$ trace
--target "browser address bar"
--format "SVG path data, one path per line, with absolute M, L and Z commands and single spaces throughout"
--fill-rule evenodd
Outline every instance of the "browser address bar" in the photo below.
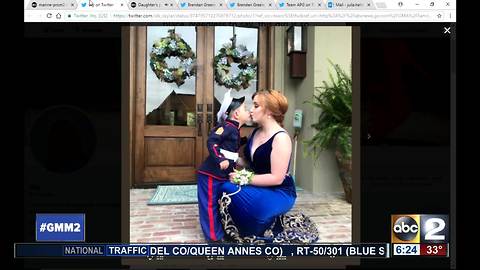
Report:
M 198 11 L 193 13 L 174 13 L 170 12 L 138 13 L 130 12 L 123 14 L 112 14 L 114 19 L 124 19 L 130 21 L 168 21 L 191 22 L 243 22 L 247 21 L 264 22 L 388 22 L 411 21 L 435 22 L 442 21 L 454 21 L 454 18 L 445 15 L 443 11 L 428 11 L 406 12 L 371 12 L 373 11 L 361 12 L 357 11 L 353 12 L 313 12 L 309 11 L 303 12 L 265 12 L 267 11 L 257 12 L 252 11 L 246 12 L 218 12 Z
M 287 22 L 285 23 L 300 22 L 455 22 L 456 18 L 455 12 L 447 11 L 376 11 L 294 11 L 244 11 L 226 12 L 199 10 L 194 12 L 146 11 L 139 12 L 135 11 L 59 11 L 54 12 L 42 10 L 30 13 L 23 20 L 30 22 L 48 22 L 52 21 L 59 22 L 167 22 L 245 22 Z

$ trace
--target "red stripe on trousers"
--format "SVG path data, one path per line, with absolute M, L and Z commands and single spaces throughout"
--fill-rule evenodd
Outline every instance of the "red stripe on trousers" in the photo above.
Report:
M 217 176 L 213 174 L 208 173 L 204 171 L 199 170 L 196 172 L 203 174 L 207 176 L 209 176 L 213 178 L 218 181 L 225 181 L 229 180 L 228 178 L 224 178 Z
M 208 178 L 208 210 L 210 233 L 210 238 L 215 241 L 216 239 L 214 228 L 213 209 L 213 179 L 210 175 Z

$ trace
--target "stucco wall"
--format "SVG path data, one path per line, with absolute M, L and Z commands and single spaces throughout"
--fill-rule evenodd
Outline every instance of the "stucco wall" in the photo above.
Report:
M 352 53 L 351 27 L 341 26 L 321 26 L 317 27 L 309 27 L 307 31 L 307 76 L 303 79 L 290 79 L 289 74 L 289 58 L 286 54 L 285 44 L 286 32 L 286 27 L 277 27 L 275 31 L 276 44 L 275 49 L 275 89 L 283 90 L 289 102 L 289 109 L 285 119 L 285 127 L 293 137 L 294 132 L 293 125 L 293 115 L 295 109 L 303 109 L 303 127 L 299 134 L 297 147 L 295 176 L 297 185 L 307 190 L 315 192 L 342 192 L 342 187 L 338 174 L 338 170 L 333 151 L 326 151 L 321 153 L 316 161 L 309 156 L 305 156 L 302 141 L 312 138 L 316 131 L 310 127 L 318 118 L 320 111 L 304 101 L 312 99 L 315 87 L 321 86 L 324 80 L 329 80 L 329 71 L 333 71 L 328 61 L 329 59 L 334 63 L 339 64 L 345 71 L 350 71 Z M 291 171 L 293 173 L 293 156 L 292 154 Z

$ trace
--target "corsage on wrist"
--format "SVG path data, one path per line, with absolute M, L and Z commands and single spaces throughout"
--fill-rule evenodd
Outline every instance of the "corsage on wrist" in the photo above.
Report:
M 234 183 L 239 185 L 243 185 L 250 184 L 252 181 L 254 174 L 254 173 L 245 169 L 239 170 L 234 169 L 234 171 L 236 174 L 232 181 Z

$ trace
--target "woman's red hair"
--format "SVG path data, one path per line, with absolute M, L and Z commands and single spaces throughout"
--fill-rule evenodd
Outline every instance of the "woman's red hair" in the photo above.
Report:
M 270 111 L 275 120 L 283 127 L 283 123 L 285 115 L 288 109 L 288 102 L 286 97 L 280 92 L 276 90 L 259 90 L 252 96 L 252 100 L 256 96 L 261 97 L 262 104 L 266 109 Z

